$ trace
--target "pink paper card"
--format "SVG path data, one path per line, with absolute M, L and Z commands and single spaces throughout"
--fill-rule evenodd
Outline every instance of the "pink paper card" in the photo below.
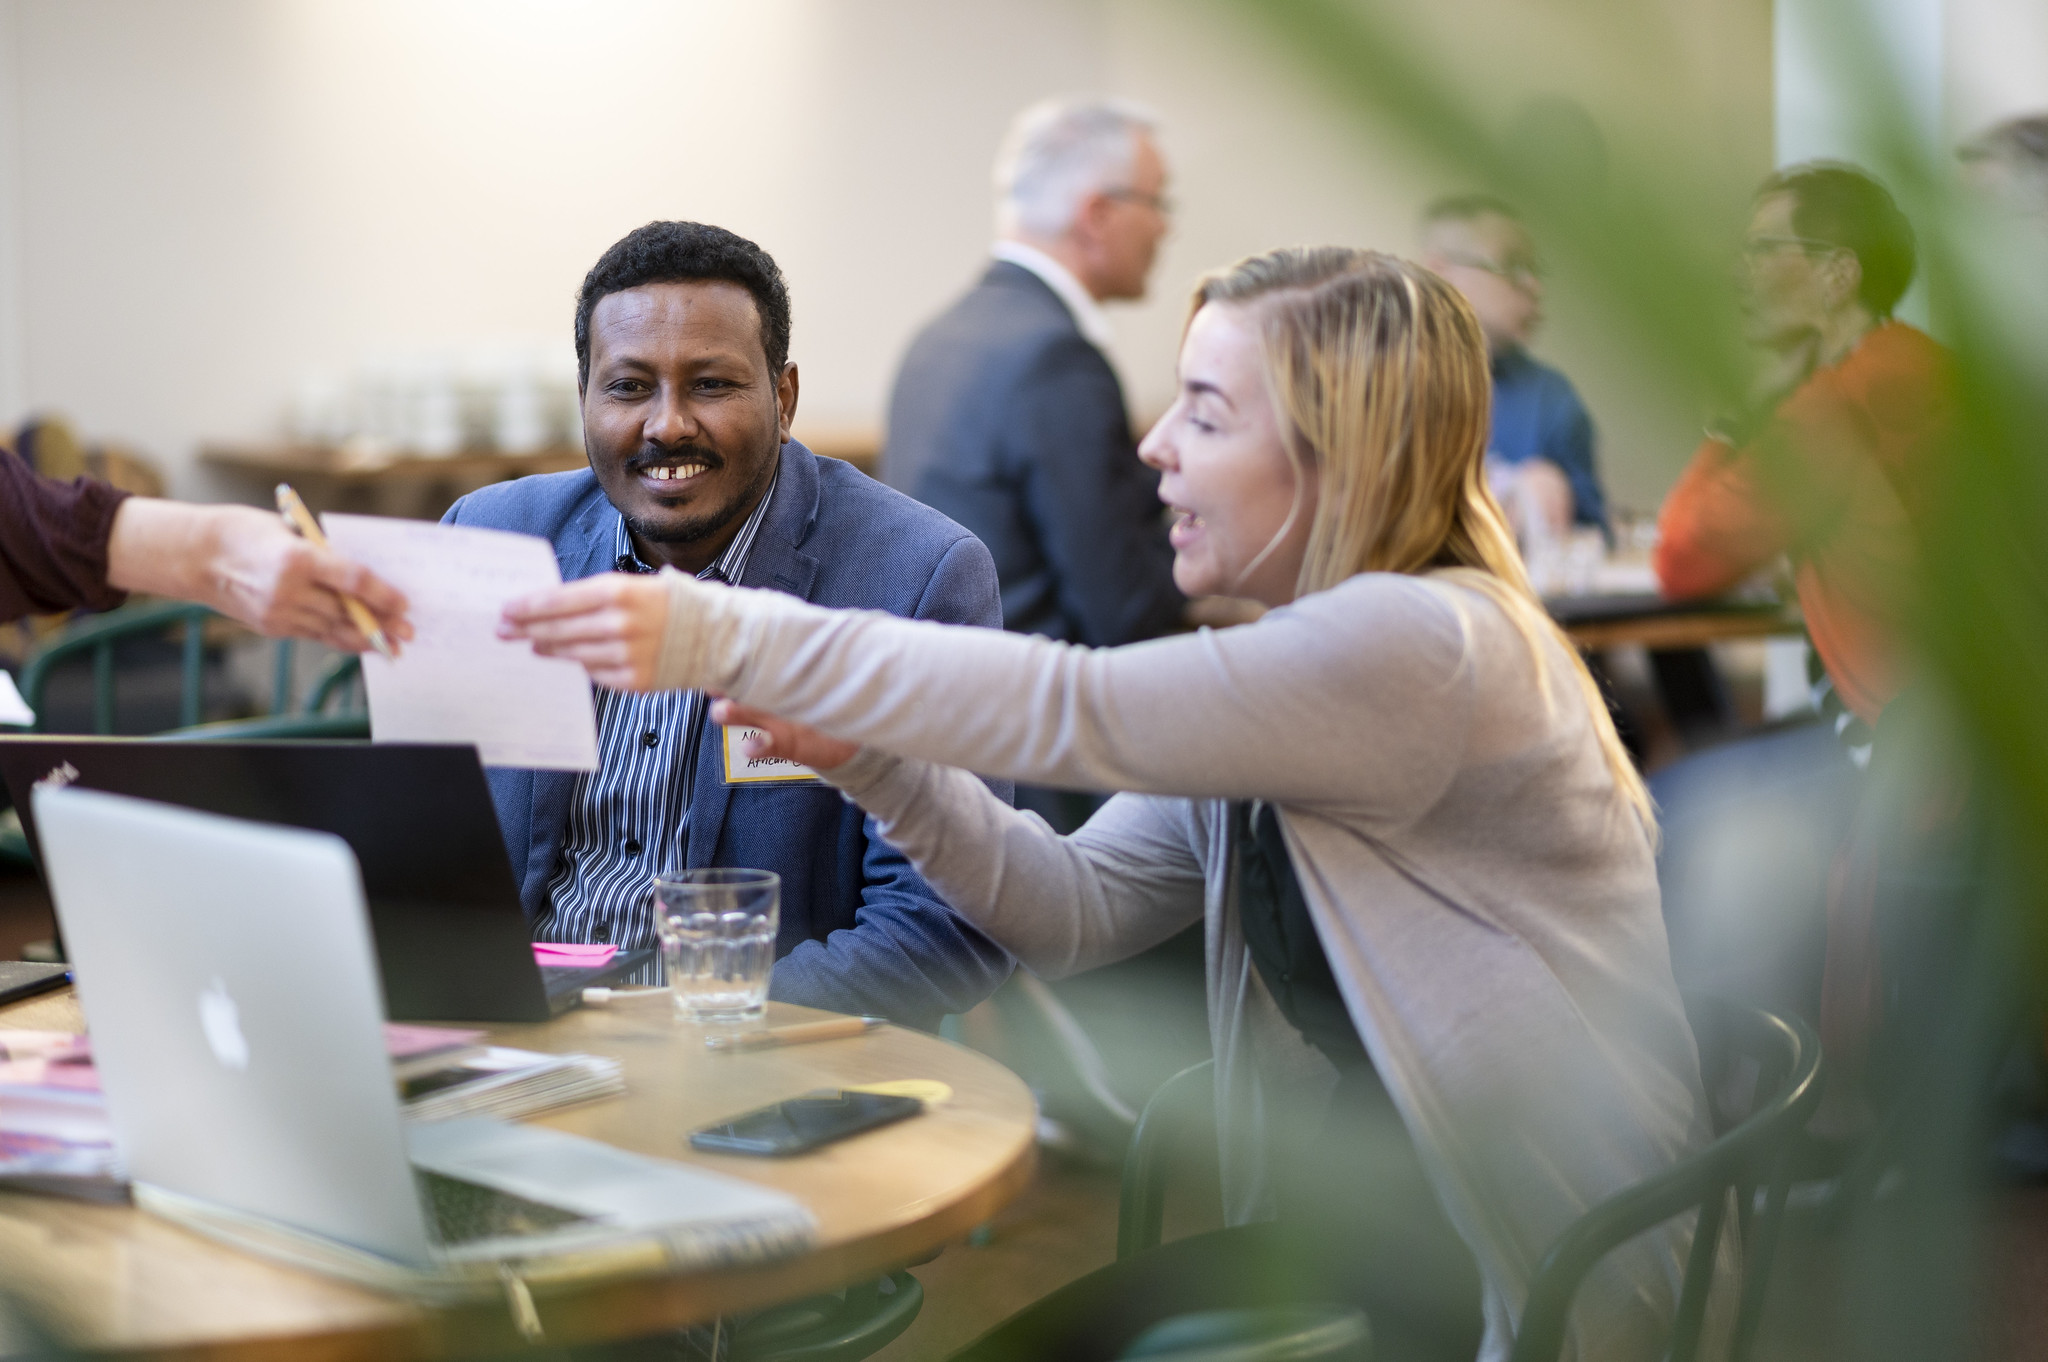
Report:
M 609 963 L 619 949 L 613 944 L 536 942 L 533 947 L 537 964 L 546 967 L 596 968 Z
M 435 1052 L 475 1045 L 484 1039 L 488 1033 L 479 1029 L 462 1029 L 406 1024 L 385 1023 L 384 1031 L 387 1054 L 394 1059 L 406 1059 Z
M 0 1059 L 15 1060 L 40 1058 L 66 1060 L 90 1058 L 89 1040 L 84 1035 L 54 1031 L 0 1029 Z

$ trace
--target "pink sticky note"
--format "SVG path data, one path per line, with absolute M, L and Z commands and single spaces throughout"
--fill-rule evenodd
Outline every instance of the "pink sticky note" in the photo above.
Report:
M 486 1038 L 487 1032 L 476 1029 L 461 1029 L 411 1024 L 386 1023 L 384 1029 L 387 1054 L 394 1059 L 408 1059 L 442 1050 L 449 1050 L 474 1045 Z
M 535 942 L 534 947 L 536 961 L 540 966 L 594 968 L 608 964 L 618 950 L 614 944 Z

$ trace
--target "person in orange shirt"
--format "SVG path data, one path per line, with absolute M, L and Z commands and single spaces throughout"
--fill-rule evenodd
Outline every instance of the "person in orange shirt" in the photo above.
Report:
M 1663 506 L 1654 563 L 1664 595 L 1677 599 L 1713 596 L 1789 556 L 1802 612 L 1824 675 L 1815 690 L 1819 718 L 1699 754 L 1652 777 L 1651 788 L 1665 814 L 1666 846 L 1659 864 L 1674 963 L 1680 982 L 1819 1017 L 1829 880 L 1856 804 L 1873 725 L 1906 681 L 1897 635 L 1916 563 L 1913 516 L 1949 428 L 1945 351 L 1928 336 L 1890 316 L 1916 268 L 1913 230 L 1883 185 L 1851 166 L 1816 164 L 1785 169 L 1767 180 L 1754 201 L 1740 271 L 1746 332 L 1761 359 L 1745 414 L 1716 423 Z
M 1924 333 L 1889 316 L 1914 273 L 1913 231 L 1882 185 L 1847 166 L 1817 165 L 1780 172 L 1759 193 L 1744 246 L 1747 336 L 1765 356 L 1747 418 L 1736 418 L 1711 431 L 1663 507 L 1654 562 L 1663 593 L 1677 600 L 1721 594 L 1786 553 L 1793 561 L 1799 601 L 1827 677 L 1849 711 L 1872 725 L 1899 686 L 1895 617 L 1911 580 L 1913 491 L 1947 431 L 1943 350 Z

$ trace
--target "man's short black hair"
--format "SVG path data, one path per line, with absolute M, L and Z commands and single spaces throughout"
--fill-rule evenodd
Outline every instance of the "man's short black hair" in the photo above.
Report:
M 607 249 L 583 279 L 575 312 L 574 333 L 580 385 L 587 381 L 589 365 L 589 321 L 596 303 L 605 296 L 649 284 L 704 280 L 726 281 L 742 286 L 753 296 L 760 318 L 761 336 L 771 378 L 779 378 L 787 362 L 791 329 L 791 308 L 785 280 L 773 259 L 756 244 L 725 229 L 697 222 L 655 221 L 638 228 Z
M 1888 190 L 1872 176 L 1845 164 L 1818 162 L 1786 168 L 1769 177 L 1757 194 L 1759 200 L 1781 192 L 1793 196 L 1792 227 L 1796 235 L 1843 249 L 1855 255 L 1861 268 L 1860 301 L 1878 318 L 1888 317 L 1912 280 L 1916 266 L 1915 232 Z
M 1499 216 L 1516 222 L 1520 222 L 1520 214 L 1508 203 L 1499 197 L 1481 192 L 1472 192 L 1442 196 L 1432 201 L 1423 212 L 1422 221 L 1425 226 L 1443 222 L 1469 222 L 1484 216 Z

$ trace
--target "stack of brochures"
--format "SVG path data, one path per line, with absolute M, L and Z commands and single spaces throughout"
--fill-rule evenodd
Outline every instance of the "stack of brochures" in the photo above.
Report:
M 68 1033 L 0 1030 L 0 1190 L 42 1191 L 94 1198 L 125 1197 L 125 1184 L 88 1038 Z M 484 1031 L 390 1024 L 385 1035 L 406 1118 L 418 1122 L 478 1115 L 512 1119 L 624 1093 L 624 1081 L 616 1061 L 580 1054 L 558 1055 L 484 1045 Z
M 623 1094 L 625 1085 L 617 1062 L 583 1054 L 554 1055 L 501 1047 L 485 1047 L 453 1063 L 401 1082 L 404 1115 L 414 1121 L 438 1121 L 464 1116 L 489 1116 L 512 1119 L 574 1104 Z
M 68 1032 L 0 1030 L 0 1187 L 28 1191 L 49 1191 L 96 1199 L 123 1199 L 127 1193 L 112 1143 L 111 1129 L 85 1038 Z

